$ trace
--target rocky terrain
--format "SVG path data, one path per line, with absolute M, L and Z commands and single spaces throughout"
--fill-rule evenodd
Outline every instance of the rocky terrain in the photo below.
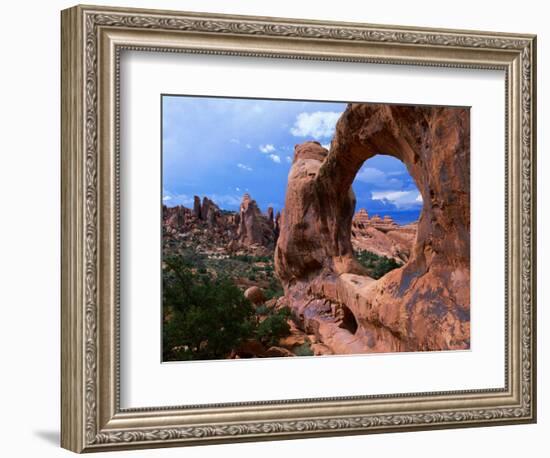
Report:
M 307 142 L 296 146 L 288 181 L 284 211 L 275 215 L 270 207 L 264 214 L 250 195 L 245 194 L 238 212 L 223 211 L 211 199 L 195 197 L 193 207 L 163 207 L 163 248 L 168 284 L 176 285 L 179 276 L 198 283 L 196 302 L 213 292 L 212 303 L 202 308 L 207 312 L 230 298 L 235 305 L 205 319 L 200 326 L 176 319 L 178 302 L 164 314 L 170 360 L 186 359 L 191 352 L 196 359 L 261 357 L 468 349 L 470 344 L 469 141 L 469 111 L 459 108 L 395 106 L 371 104 L 350 104 L 339 120 L 329 151 L 316 142 Z M 363 208 L 355 213 L 355 198 L 351 185 L 362 164 L 380 151 L 397 158 L 406 164 L 423 197 L 423 208 L 419 222 L 401 226 L 387 216 L 370 216 Z M 233 322 L 211 328 L 211 337 L 181 345 L 172 337 L 180 332 L 180 340 L 199 329 L 210 326 L 238 311 L 247 309 L 246 314 L 238 317 L 247 325 L 236 330 L 246 337 L 235 340 L 240 343 L 217 353 L 207 353 L 217 335 Z M 167 260 L 173 254 L 185 259 L 185 266 L 179 274 Z M 181 285 L 174 289 L 177 295 L 187 288 Z M 226 276 L 237 292 L 224 283 Z
M 467 349 L 470 345 L 470 306 L 469 285 L 470 275 L 469 110 L 460 108 L 399 106 L 372 104 L 350 104 L 338 121 L 330 152 L 315 141 L 296 146 L 286 194 L 275 255 L 276 272 L 284 287 L 285 294 L 278 304 L 288 307 L 306 332 L 314 334 L 331 352 L 336 354 Z M 374 221 L 361 215 L 354 220 L 355 200 L 351 185 L 363 162 L 382 151 L 404 162 L 415 181 L 423 198 L 423 210 L 414 235 L 405 231 L 395 231 L 390 220 Z M 353 252 L 359 240 L 368 243 L 371 248 L 386 252 L 406 263 L 377 280 L 372 278 Z M 408 239 L 415 241 L 408 252 L 397 247 Z
M 408 261 L 417 231 L 417 222 L 401 226 L 394 222 L 390 216 L 385 216 L 382 218 L 376 215 L 370 218 L 366 209 L 362 209 L 354 215 L 352 220 L 351 237 L 352 246 L 355 252 L 367 251 L 377 255 L 393 259 L 398 263 L 402 264 Z
M 216 278 L 227 275 L 253 305 L 259 327 L 265 321 L 272 320 L 286 308 L 281 284 L 274 272 L 274 252 L 279 233 L 281 216 L 278 211 L 276 215 L 270 207 L 264 214 L 249 194 L 244 194 L 238 213 L 222 210 L 210 198 L 195 196 L 193 209 L 182 206 L 168 207 L 163 205 L 163 250 L 165 258 L 176 255 L 180 256 L 190 263 L 195 274 Z M 397 225 L 391 219 L 369 218 L 365 210 L 360 210 L 354 219 L 352 241 L 359 256 L 367 254 L 375 260 L 365 266 L 375 269 L 371 274 L 375 276 L 376 268 L 382 268 L 381 274 L 402 264 L 409 254 L 414 236 L 414 224 L 410 228 Z M 305 327 L 294 315 L 283 315 L 287 326 L 284 334 L 275 342 L 263 343 L 255 339 L 247 339 L 229 354 L 228 358 L 310 355 L 332 354 L 333 350 L 323 343 L 318 335 Z M 379 263 L 392 258 L 400 263 L 388 266 Z
M 213 201 L 206 197 L 201 200 L 198 196 L 194 196 L 194 205 L 192 209 L 181 206 L 168 207 L 163 205 L 163 240 L 169 244 L 178 241 L 200 253 L 210 255 L 227 255 L 236 253 L 258 255 L 272 255 L 278 234 L 278 221 L 280 214 L 274 217 L 272 208 L 268 208 L 267 214 L 263 214 L 249 194 L 244 194 L 239 212 L 233 212 L 220 209 Z

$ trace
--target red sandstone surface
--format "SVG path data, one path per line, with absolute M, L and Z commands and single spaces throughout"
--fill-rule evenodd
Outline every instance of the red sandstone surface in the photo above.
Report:
M 469 134 L 469 110 L 459 108 L 398 106 L 371 104 L 349 104 L 339 121 L 329 152 L 315 141 L 296 146 L 293 163 L 289 176 L 286 198 L 275 255 L 276 272 L 286 291 L 279 304 L 289 306 L 305 331 L 314 334 L 329 352 L 338 354 L 407 351 L 466 349 L 470 344 L 470 273 Z M 355 200 L 351 185 L 363 162 L 382 151 L 403 161 L 416 182 L 423 199 L 423 209 L 417 228 L 395 229 L 391 221 L 367 221 L 362 214 L 353 222 Z M 359 243 L 368 243 L 372 249 L 384 250 L 407 263 L 377 280 L 370 278 L 354 257 L 353 247 Z

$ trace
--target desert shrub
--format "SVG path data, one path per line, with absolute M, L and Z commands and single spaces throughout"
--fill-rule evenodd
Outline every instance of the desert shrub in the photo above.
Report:
M 269 284 L 268 288 L 266 289 L 264 293 L 267 300 L 269 300 L 275 298 L 281 297 L 284 293 L 283 289 L 279 281 L 275 278 L 271 278 Z
M 272 259 L 271 257 L 267 256 L 256 256 L 245 254 L 241 254 L 243 255 L 236 255 L 232 256 L 233 259 L 250 264 L 258 262 L 268 263 L 273 260 Z
M 272 346 L 277 345 L 280 339 L 289 335 L 290 333 L 290 327 L 287 321 L 288 316 L 286 312 L 280 310 L 272 313 L 259 324 L 256 333 L 257 339 L 264 344 L 268 346 Z
M 224 358 L 245 339 L 254 336 L 256 325 L 253 306 L 228 277 L 211 278 L 207 275 L 194 275 L 190 264 L 180 255 L 164 259 L 163 280 L 163 305 L 166 317 L 169 310 L 170 319 L 166 320 L 163 326 L 163 360 L 198 360 Z
M 287 319 L 291 317 L 291 311 L 289 307 L 285 306 L 286 307 L 282 307 L 279 309 L 277 311 L 278 314 L 286 319 Z
M 361 251 L 355 253 L 356 259 L 365 267 L 372 278 L 378 279 L 387 273 L 401 266 L 401 265 L 392 258 L 388 258 L 383 256 L 379 256 L 369 251 Z
M 252 256 L 248 255 L 235 255 L 234 258 L 235 260 L 240 261 L 246 263 L 251 263 L 255 260 L 254 259 Z
M 297 356 L 314 356 L 314 354 L 311 348 L 311 346 L 309 342 L 304 342 L 304 343 L 294 348 L 293 349 L 293 353 Z
M 264 315 L 268 314 L 270 310 L 269 309 L 265 304 L 260 304 L 262 305 L 257 306 L 255 312 L 256 310 L 256 314 L 260 315 Z
M 401 266 L 393 259 L 388 258 L 384 257 L 377 263 L 372 272 L 373 278 L 378 279 L 385 275 L 387 273 Z
M 273 289 L 270 288 L 265 290 L 264 294 L 266 298 L 266 300 L 271 300 L 269 299 L 277 298 L 283 295 L 283 291 L 282 288 L 274 289 Z

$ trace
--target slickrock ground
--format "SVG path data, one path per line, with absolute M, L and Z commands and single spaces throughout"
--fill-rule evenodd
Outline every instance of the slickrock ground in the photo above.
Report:
M 288 183 L 285 206 L 280 223 L 280 231 L 275 254 L 276 271 L 285 288 L 285 296 L 279 302 L 279 306 L 288 305 L 308 333 L 316 335 L 329 352 L 340 354 L 374 352 L 467 349 L 470 344 L 470 266 L 469 109 L 460 108 L 396 106 L 373 104 L 350 104 L 338 122 L 330 152 L 316 142 L 307 142 L 296 147 Z M 377 281 L 367 276 L 365 270 L 354 258 L 351 233 L 355 201 L 351 185 L 363 162 L 382 151 L 403 161 L 416 182 L 424 202 L 414 244 L 404 266 L 389 273 Z M 391 227 L 383 235 L 390 237 Z

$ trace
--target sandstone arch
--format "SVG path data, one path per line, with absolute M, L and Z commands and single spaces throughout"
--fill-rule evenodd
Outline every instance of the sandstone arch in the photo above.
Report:
M 275 255 L 276 272 L 284 286 L 286 302 L 307 328 L 314 332 L 336 353 L 457 349 L 469 348 L 470 314 L 469 282 L 470 270 L 469 110 L 465 108 L 403 106 L 374 104 L 350 104 L 339 120 L 329 152 L 315 141 L 296 146 L 293 164 L 289 176 L 286 198 Z M 351 221 L 355 207 L 355 198 L 351 189 L 352 182 L 364 161 L 379 153 L 391 155 L 404 162 L 423 197 L 423 210 L 418 226 L 417 239 L 408 262 L 377 281 L 368 277 L 353 256 L 351 241 Z M 328 312 L 344 305 L 351 310 L 359 325 L 353 335 L 339 326 L 337 314 Z

